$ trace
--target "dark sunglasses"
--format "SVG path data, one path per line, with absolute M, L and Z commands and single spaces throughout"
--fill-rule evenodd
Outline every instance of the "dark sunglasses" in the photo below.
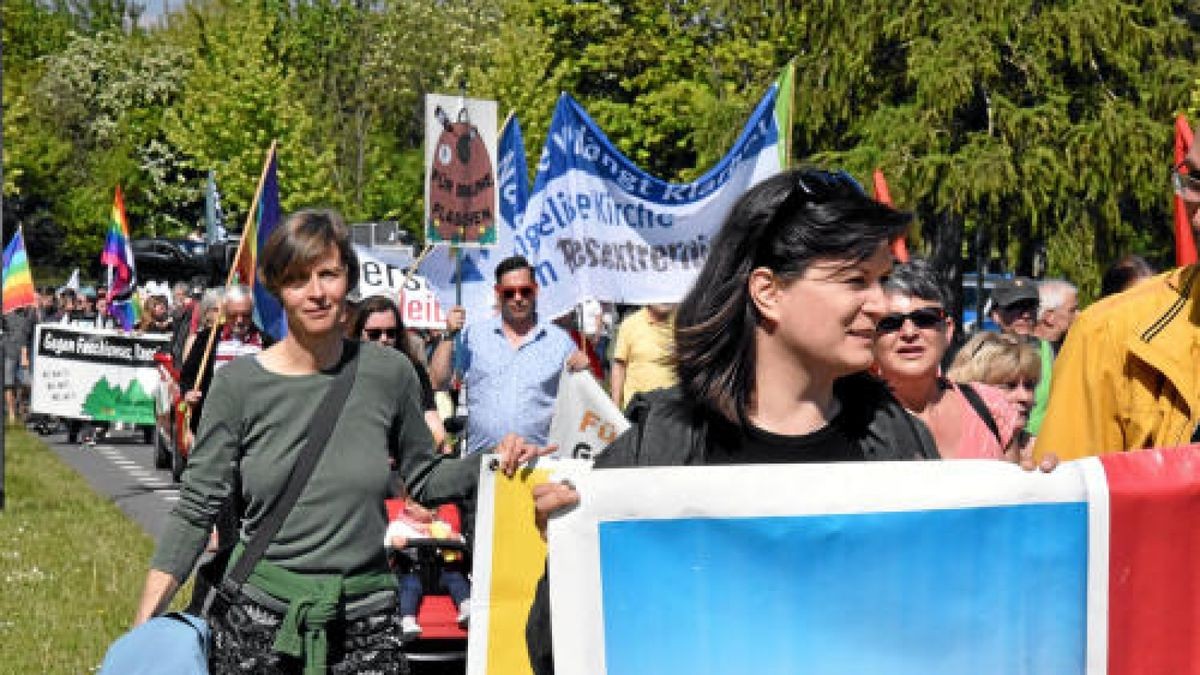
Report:
M 536 295 L 536 286 L 516 286 L 514 287 L 497 287 L 498 291 L 505 300 L 510 300 L 519 295 L 526 298 L 530 298 Z
M 916 310 L 903 314 L 890 314 L 881 318 L 877 324 L 877 333 L 884 334 L 895 332 L 901 330 L 907 320 L 911 320 L 918 329 L 931 329 L 942 325 L 946 317 L 945 309 L 929 307 Z
M 363 330 L 369 341 L 377 341 L 385 336 L 390 339 L 395 339 L 398 332 L 396 328 L 385 328 L 381 329 L 373 328 L 367 328 Z

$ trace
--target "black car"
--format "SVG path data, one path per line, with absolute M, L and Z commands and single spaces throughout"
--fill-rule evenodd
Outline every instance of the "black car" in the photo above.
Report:
M 130 243 L 139 279 L 150 280 L 160 280 L 172 283 L 180 281 L 187 282 L 202 280 L 205 285 L 216 286 L 223 284 L 228 271 L 231 254 L 237 242 L 219 242 L 211 246 L 204 242 L 185 239 L 155 238 L 151 239 L 135 239 Z

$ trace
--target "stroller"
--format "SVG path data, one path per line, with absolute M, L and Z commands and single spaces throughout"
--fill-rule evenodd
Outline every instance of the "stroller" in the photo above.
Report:
M 468 556 L 470 551 L 466 543 L 449 541 L 442 539 L 409 539 L 404 549 L 392 552 L 392 562 L 398 576 L 405 572 L 416 573 L 424 592 L 417 616 L 421 631 L 419 638 L 406 642 L 405 653 L 413 668 L 413 673 L 465 673 L 468 630 L 459 624 L 459 610 L 451 596 L 440 586 L 441 573 L 448 563 L 469 572 Z M 461 531 L 462 520 L 460 508 L 455 504 L 443 504 L 435 510 L 437 519 L 448 523 L 454 532 Z M 388 499 L 386 503 L 389 520 L 395 520 L 404 507 L 404 499 Z M 447 552 L 458 555 L 459 560 L 452 563 L 447 562 L 444 557 Z M 400 556 L 404 556 L 406 561 L 399 561 Z

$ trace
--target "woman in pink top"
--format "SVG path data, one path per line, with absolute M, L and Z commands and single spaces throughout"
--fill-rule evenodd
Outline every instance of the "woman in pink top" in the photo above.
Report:
M 875 370 L 890 386 L 894 394 L 909 412 L 924 421 L 932 433 L 943 458 L 967 458 L 1019 460 L 1021 451 L 1028 445 L 1023 441 L 1019 411 L 1006 398 L 1003 391 L 987 385 L 958 385 L 941 375 L 941 365 L 954 331 L 954 324 L 945 311 L 944 284 L 926 260 L 916 259 L 909 263 L 895 265 L 886 284 L 888 312 L 878 323 L 875 350 Z

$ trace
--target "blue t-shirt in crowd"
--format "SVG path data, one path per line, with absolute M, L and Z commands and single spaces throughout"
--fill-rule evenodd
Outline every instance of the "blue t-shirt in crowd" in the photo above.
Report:
M 561 373 L 567 359 L 577 348 L 567 333 L 554 325 L 539 323 L 527 334 L 523 343 L 514 349 L 502 331 L 501 318 L 496 317 L 464 330 L 460 350 L 467 389 L 468 416 L 467 453 L 474 453 L 493 448 L 508 432 L 513 432 L 538 445 L 546 444 Z

